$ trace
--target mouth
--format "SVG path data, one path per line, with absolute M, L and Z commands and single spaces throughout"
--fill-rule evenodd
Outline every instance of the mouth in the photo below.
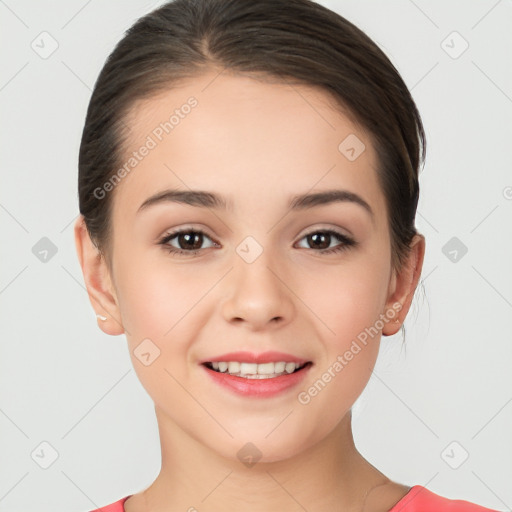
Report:
M 283 361 L 262 363 L 249 363 L 237 361 L 214 361 L 202 363 L 205 367 L 215 372 L 245 379 L 272 379 L 296 373 L 312 365 L 312 362 L 309 361 L 302 364 L 300 363 Z
M 203 367 L 210 381 L 220 386 L 219 389 L 226 389 L 232 393 L 246 397 L 261 398 L 271 397 L 291 390 L 304 381 L 313 362 L 280 352 L 267 352 L 260 354 L 255 354 L 248 352 L 235 352 L 215 357 L 201 362 L 200 366 Z

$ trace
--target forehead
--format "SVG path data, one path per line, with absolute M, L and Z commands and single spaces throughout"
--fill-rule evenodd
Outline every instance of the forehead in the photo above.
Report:
M 377 210 L 385 206 L 376 175 L 377 158 L 368 134 L 343 113 L 330 95 L 315 87 L 279 82 L 265 82 L 246 76 L 220 73 L 216 71 L 183 81 L 171 89 L 135 103 L 125 119 L 131 133 L 123 150 L 122 165 L 132 159 L 128 174 L 117 187 L 114 212 L 122 209 L 123 217 L 133 215 L 145 198 L 165 188 L 215 190 L 230 198 L 234 207 L 249 205 L 270 208 L 270 204 L 285 200 L 284 196 L 340 186 L 362 195 Z

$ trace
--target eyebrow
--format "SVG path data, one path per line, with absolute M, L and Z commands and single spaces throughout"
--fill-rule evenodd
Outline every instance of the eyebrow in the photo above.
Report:
M 171 202 L 184 204 L 192 206 L 224 210 L 232 209 L 232 203 L 216 193 L 194 190 L 178 190 L 168 189 L 151 196 L 144 201 L 139 208 L 137 213 L 147 209 L 152 206 L 159 204 Z M 293 196 L 289 201 L 288 208 L 293 211 L 300 211 L 309 209 L 318 206 L 339 202 L 348 202 L 356 204 L 362 207 L 373 217 L 374 213 L 370 206 L 365 200 L 355 193 L 345 190 L 328 190 L 324 191 Z

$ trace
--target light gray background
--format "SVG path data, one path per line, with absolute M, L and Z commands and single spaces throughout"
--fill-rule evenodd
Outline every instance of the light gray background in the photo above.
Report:
M 383 338 L 380 357 L 373 377 L 354 409 L 355 442 L 362 453 L 390 478 L 408 485 L 421 484 L 442 495 L 471 501 L 500 510 L 512 509 L 512 375 L 512 274 L 511 270 L 512 140 L 511 1 L 340 0 L 321 2 L 364 29 L 389 56 L 409 86 L 423 116 L 428 139 L 428 157 L 421 179 L 421 195 L 417 225 L 428 241 L 422 288 L 406 323 L 406 351 L 401 349 L 401 336 Z M 86 293 L 75 250 L 72 226 L 77 214 L 77 153 L 86 110 L 93 84 L 109 52 L 134 20 L 163 2 L 116 0 L 0 1 L 1 66 L 0 95 L 2 189 L 0 195 L 2 262 L 0 277 L 1 345 L 0 372 L 0 510 L 12 512 L 43 511 L 87 511 L 146 488 L 159 473 L 160 451 L 152 403 L 133 372 L 124 336 L 110 337 L 100 331 Z M 32 251 L 43 236 L 55 244 L 58 252 L 43 263 Z M 443 248 L 454 236 L 467 247 L 466 255 L 450 246 Z M 59 44 L 55 52 L 44 59 L 37 53 L 51 50 L 52 38 Z M 53 449 L 59 456 L 46 470 L 40 466 L 51 462 Z

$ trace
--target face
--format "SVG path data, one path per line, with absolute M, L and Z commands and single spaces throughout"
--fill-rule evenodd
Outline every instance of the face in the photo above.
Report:
M 249 441 L 259 449 L 263 461 L 284 460 L 314 445 L 334 431 L 367 384 L 377 356 L 382 329 L 396 318 L 397 277 L 392 269 L 389 230 L 385 200 L 377 178 L 377 156 L 366 133 L 335 109 L 324 92 L 303 86 L 265 83 L 243 76 L 209 73 L 153 98 L 138 102 L 126 120 L 132 131 L 126 150 L 127 174 L 114 188 L 113 227 L 112 312 L 126 333 L 133 364 L 141 382 L 155 403 L 159 423 L 166 422 L 225 457 L 235 459 L 240 448 Z M 246 352 L 256 357 L 272 351 L 264 361 L 308 363 L 293 374 L 263 379 L 226 375 L 207 367 L 206 362 L 250 362 L 252 358 L 232 352 Z M 207 198 L 169 196 L 153 200 L 166 191 L 202 191 L 219 197 L 218 204 Z M 243 372 L 283 373 L 282 365 L 247 365 Z M 337 190 L 336 200 L 296 200 L 300 196 L 318 194 Z M 227 369 L 234 374 L 242 369 L 235 364 Z

